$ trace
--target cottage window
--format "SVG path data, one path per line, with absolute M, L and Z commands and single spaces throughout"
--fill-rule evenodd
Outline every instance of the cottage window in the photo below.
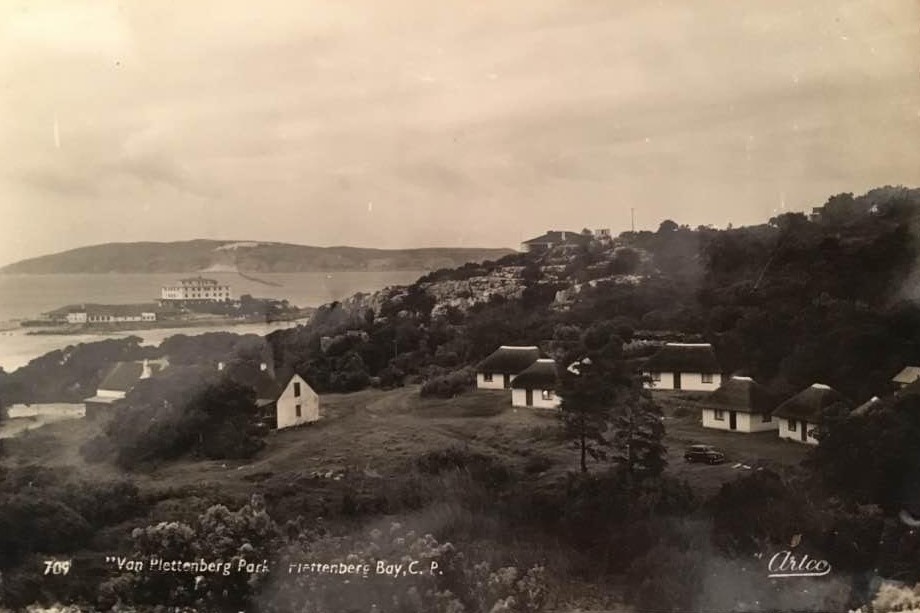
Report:
M 770 423 L 772 419 L 770 414 L 769 413 L 766 413 L 762 414 L 762 422 L 765 423 Z
M 724 410 L 714 410 L 714 419 L 718 421 L 724 421 Z
M 301 395 L 301 387 L 300 382 L 294 382 L 294 389 L 293 387 L 295 397 L 300 397 Z
M 713 375 L 708 373 L 705 373 L 701 374 L 701 379 L 702 383 L 712 383 L 713 381 Z
M 549 390 L 543 389 L 541 395 L 542 399 L 545 400 L 550 401 L 548 400 L 553 400 L 554 396 L 554 394 L 553 390 Z
M 486 382 L 492 382 L 493 380 L 493 374 L 491 373 L 483 373 L 483 381 Z
M 788 430 L 791 432 L 796 432 L 797 428 L 797 424 L 796 420 L 789 420 L 787 421 L 788 425 Z
M 659 382 L 661 381 L 661 373 L 659 372 L 652 372 L 651 374 L 650 372 L 651 379 L 652 381 Z
M 303 415 L 302 414 L 301 404 L 297 404 L 296 406 L 295 404 L 296 417 L 299 418 Z

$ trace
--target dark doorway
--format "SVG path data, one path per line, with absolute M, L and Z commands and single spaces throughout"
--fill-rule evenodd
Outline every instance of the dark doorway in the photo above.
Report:
M 533 406 L 533 390 L 531 389 L 526 389 L 525 394 L 525 402 L 526 406 Z
M 801 432 L 800 437 L 802 442 L 807 442 L 807 422 L 803 421 L 800 424 Z
M 673 377 L 673 389 L 678 390 L 682 389 L 681 388 L 681 373 L 679 372 L 674 372 Z
M 503 377 L 503 385 L 505 389 L 511 388 L 510 387 L 511 378 L 510 374 L 504 374 Z
M 730 411 L 729 417 L 729 421 L 730 429 L 731 430 L 733 431 L 737 429 L 737 425 L 736 412 L 734 411 Z

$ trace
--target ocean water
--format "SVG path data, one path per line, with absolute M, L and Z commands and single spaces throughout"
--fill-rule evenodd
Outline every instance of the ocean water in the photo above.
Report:
M 161 285 L 174 282 L 178 277 L 189 275 L 159 274 L 114 274 L 88 275 L 0 275 L 0 322 L 8 322 L 0 327 L 0 367 L 9 372 L 48 352 L 76 344 L 132 335 L 141 336 L 145 345 L 157 345 L 166 338 L 175 334 L 195 335 L 215 331 L 226 330 L 241 334 L 252 333 L 263 335 L 277 329 L 297 325 L 292 322 L 154 329 L 101 334 L 55 335 L 30 335 L 27 328 L 18 327 L 14 320 L 28 319 L 65 305 L 88 302 L 110 304 L 149 302 L 158 298 Z M 346 298 L 358 292 L 372 292 L 387 286 L 410 284 L 422 275 L 424 271 L 386 272 L 282 273 L 251 275 L 267 282 L 244 278 L 234 273 L 209 273 L 202 275 L 230 284 L 233 295 L 250 294 L 257 297 L 285 299 L 298 306 L 315 306 Z
M 159 298 L 161 286 L 174 283 L 180 278 L 194 275 L 187 274 L 158 273 L 154 274 L 71 274 L 49 275 L 0 275 L 0 322 L 37 317 L 42 313 L 70 304 L 89 302 L 107 304 L 119 304 L 153 302 Z M 201 273 L 230 286 L 233 297 L 247 294 L 263 298 L 286 299 L 296 306 L 317 306 L 336 300 L 340 300 L 358 292 L 374 291 L 390 285 L 402 285 L 412 283 L 426 271 L 361 272 L 307 273 L 247 273 L 246 277 L 230 272 Z

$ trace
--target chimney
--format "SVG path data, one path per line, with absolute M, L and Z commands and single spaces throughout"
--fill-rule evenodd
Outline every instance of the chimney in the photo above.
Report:
M 261 362 L 263 363 L 260 363 L 260 371 L 264 372 L 267 371 L 267 365 L 265 362 Z
M 142 372 L 139 379 L 145 379 L 150 378 L 152 373 L 150 368 L 148 359 L 143 359 Z
M 222 361 L 219 361 L 217 365 L 217 369 L 218 371 L 222 371 L 224 369 L 225 365 L 226 364 Z
M 566 233 L 567 232 L 563 231 L 561 233 L 561 240 L 564 241 L 566 240 Z

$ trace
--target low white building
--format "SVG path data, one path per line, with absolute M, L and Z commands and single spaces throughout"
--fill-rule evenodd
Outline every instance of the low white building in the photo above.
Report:
M 95 395 L 84 400 L 85 412 L 86 417 L 91 418 L 107 413 L 119 404 L 126 396 L 129 391 L 135 387 L 140 380 L 149 378 L 168 367 L 168 362 L 164 359 L 159 360 L 147 360 L 131 362 L 117 362 L 111 365 L 102 378 Z
M 920 380 L 920 367 L 916 366 L 907 366 L 892 378 L 892 380 L 898 387 L 902 388 L 916 381 Z
M 645 387 L 657 390 L 716 391 L 722 383 L 722 373 L 711 344 L 705 343 L 668 343 L 643 364 L 642 371 L 646 378 Z
M 778 422 L 771 416 L 779 401 L 766 387 L 745 376 L 733 376 L 702 402 L 702 427 L 747 433 L 778 429 Z
M 509 389 L 513 378 L 534 363 L 542 354 L 537 346 L 507 346 L 503 345 L 480 362 L 477 366 L 477 389 Z
M 774 411 L 773 416 L 778 422 L 778 432 L 780 438 L 791 440 L 802 443 L 815 445 L 820 442 L 816 434 L 822 420 L 822 415 L 825 409 L 834 404 L 847 402 L 843 396 L 828 386 L 820 383 L 816 383 L 781 403 Z
M 557 396 L 556 391 L 558 387 L 558 375 L 555 361 L 551 359 L 538 359 L 514 378 L 511 383 L 512 391 L 512 406 L 519 407 L 551 409 L 558 409 L 562 400 Z

